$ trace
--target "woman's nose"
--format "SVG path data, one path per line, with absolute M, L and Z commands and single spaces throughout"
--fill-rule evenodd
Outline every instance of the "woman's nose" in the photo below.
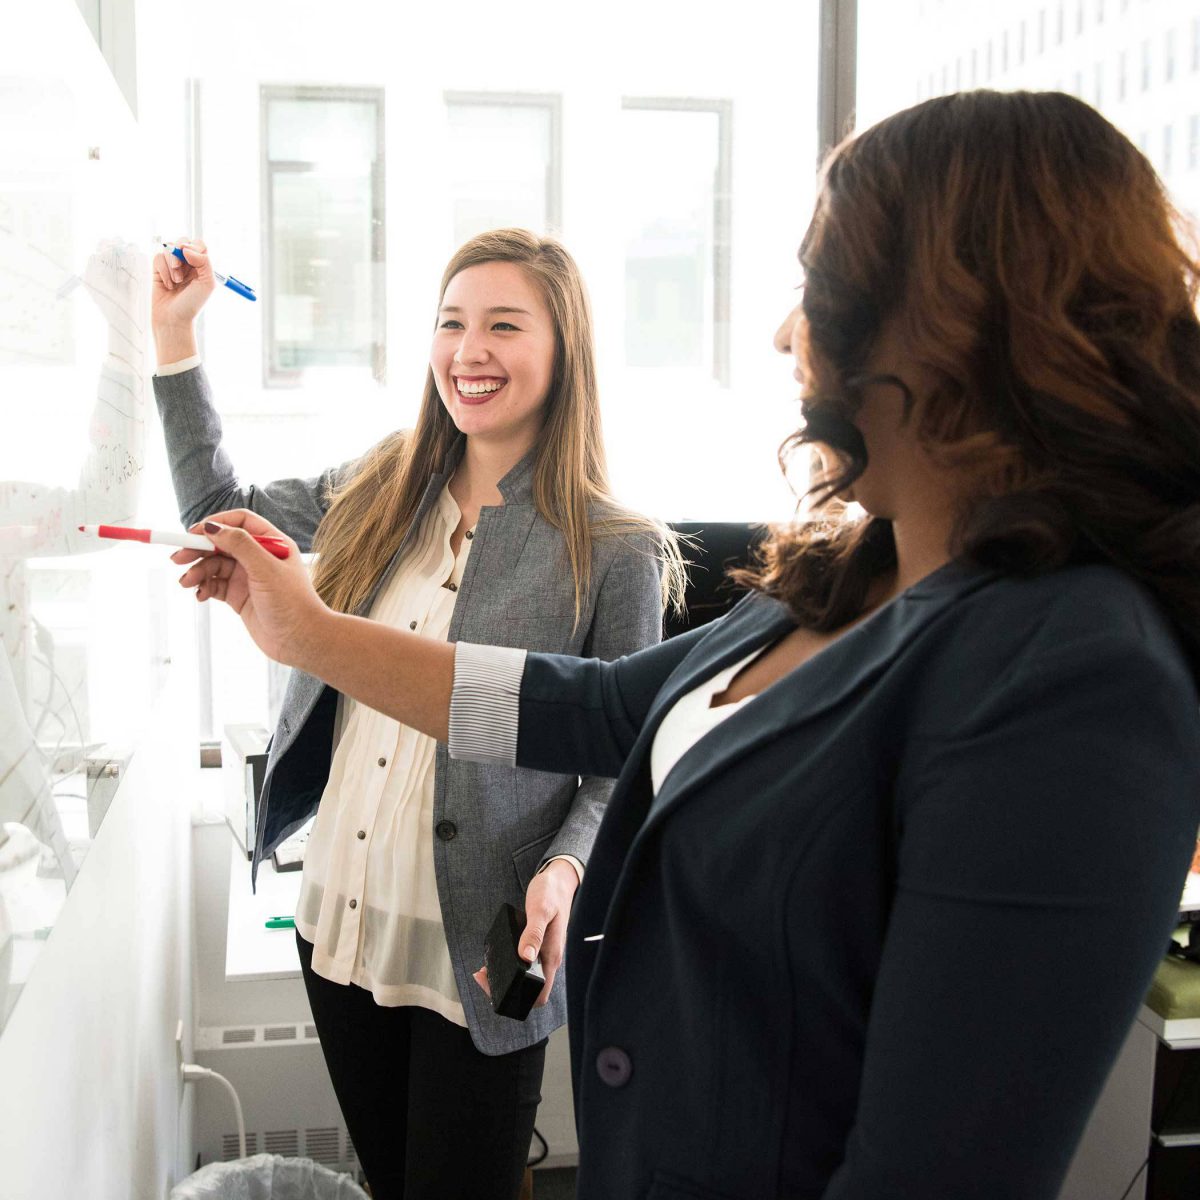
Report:
M 773 343 L 776 350 L 781 353 L 790 355 L 794 353 L 794 340 L 801 313 L 801 306 L 797 305 L 791 311 L 776 331 Z
M 462 363 L 476 363 L 486 360 L 488 353 L 485 339 L 471 332 L 464 332 L 455 353 L 455 359 Z

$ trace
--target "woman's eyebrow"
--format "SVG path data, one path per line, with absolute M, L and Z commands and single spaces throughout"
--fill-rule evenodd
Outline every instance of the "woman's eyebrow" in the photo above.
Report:
M 519 307 L 503 306 L 494 306 L 484 310 L 489 314 L 519 314 L 527 316 L 533 316 L 530 312 Z M 464 310 L 458 306 L 448 306 L 444 305 L 440 307 L 439 312 L 448 313 L 460 313 Z

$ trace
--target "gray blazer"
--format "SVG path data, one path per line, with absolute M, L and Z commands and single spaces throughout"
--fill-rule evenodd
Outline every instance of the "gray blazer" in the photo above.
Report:
M 471 975 L 481 966 L 485 934 L 502 901 L 522 906 L 525 889 L 541 864 L 553 855 L 571 854 L 585 864 L 612 790 L 611 781 L 449 760 L 445 745 L 437 746 L 433 829 L 435 870 L 443 920 L 458 989 L 474 1043 L 485 1054 L 507 1053 L 540 1041 L 566 1020 L 565 971 L 560 971 L 548 1004 L 521 1023 L 495 1015 Z M 448 639 L 612 660 L 659 641 L 661 634 L 660 566 L 649 539 L 597 538 L 590 587 L 578 627 L 574 627 L 574 587 L 561 534 L 538 513 L 532 500 L 532 454 L 498 483 L 505 504 L 482 509 L 451 621 Z M 153 379 L 181 519 L 189 525 L 216 511 L 242 506 L 257 512 L 288 533 L 306 552 L 328 505 L 328 491 L 351 467 L 333 468 L 314 478 L 279 480 L 263 486 L 242 485 L 222 447 L 222 427 L 203 368 Z M 315 678 L 293 670 L 272 742 L 258 815 L 253 869 L 316 811 L 331 762 L 337 693 Z M 412 528 L 416 528 L 440 493 L 463 451 L 461 439 L 440 471 L 430 479 Z M 360 612 L 365 615 L 410 542 L 407 536 Z

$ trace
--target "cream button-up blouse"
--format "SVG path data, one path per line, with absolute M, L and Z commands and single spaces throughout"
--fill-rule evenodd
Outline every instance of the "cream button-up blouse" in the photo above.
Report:
M 434 869 L 432 824 L 436 741 L 343 696 L 330 771 L 306 849 L 303 879 L 295 920 L 298 933 L 313 944 L 314 972 L 336 983 L 352 983 L 370 991 L 379 1005 L 413 1005 L 428 1008 L 462 1027 L 467 1025 L 453 975 L 441 914 Z M 456 559 L 451 549 L 451 536 L 462 516 L 447 487 L 423 522 L 418 536 L 373 605 L 371 619 L 445 641 L 474 534 L 467 532 Z

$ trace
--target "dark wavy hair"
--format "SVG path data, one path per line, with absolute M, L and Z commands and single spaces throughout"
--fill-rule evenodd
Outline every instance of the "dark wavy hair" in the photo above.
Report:
M 850 522 L 826 515 L 867 466 L 864 442 L 853 424 L 869 356 L 885 322 L 895 322 L 906 350 L 938 380 L 915 417 L 923 444 L 949 469 L 966 467 L 976 485 L 955 527 L 953 553 L 974 563 L 1028 575 L 1076 562 L 1109 562 L 1149 586 L 1180 630 L 1194 662 L 1200 660 L 1200 325 L 1196 310 L 1200 267 L 1180 219 L 1146 157 L 1093 108 L 1066 94 L 977 91 L 933 99 L 891 117 L 834 149 L 800 256 L 805 275 L 802 306 L 806 344 L 805 427 L 783 445 L 781 460 L 806 443 L 829 447 L 837 467 L 812 489 L 818 517 L 772 528 L 756 566 L 739 574 L 739 581 L 781 599 L 808 628 L 836 629 L 862 612 L 871 582 L 897 562 L 890 521 L 876 517 Z M 902 381 L 889 376 L 912 413 L 913 398 Z

